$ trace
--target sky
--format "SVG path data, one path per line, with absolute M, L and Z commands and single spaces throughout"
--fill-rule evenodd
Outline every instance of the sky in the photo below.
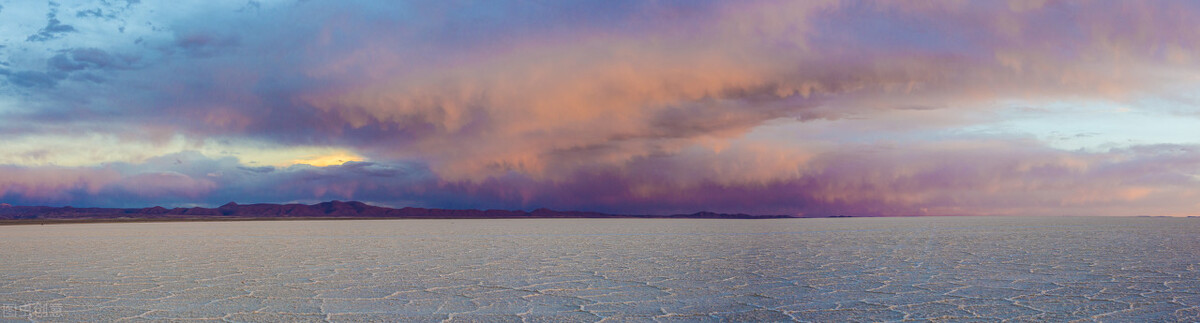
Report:
M 98 1 L 0 1 L 0 202 L 16 205 L 127 207 L 217 206 L 226 203 L 306 203 L 353 199 L 381 206 L 528 210 L 543 208 L 641 214 L 665 214 L 703 211 L 804 215 L 1200 215 L 1200 27 L 1200 1 L 621 1 L 338 1 L 102 0 Z

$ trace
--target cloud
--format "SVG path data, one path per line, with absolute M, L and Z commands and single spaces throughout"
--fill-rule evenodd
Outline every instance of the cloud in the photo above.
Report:
M 138 59 L 133 57 L 119 57 L 112 55 L 105 51 L 97 48 L 72 48 L 74 49 L 65 50 L 50 58 L 47 62 L 49 69 L 65 72 L 70 72 L 87 69 L 128 69 L 133 67 L 132 64 Z
M 180 173 L 170 172 L 152 172 L 132 175 L 125 178 L 115 185 L 115 189 L 133 194 L 139 197 L 154 198 L 172 197 L 177 198 L 196 198 L 206 195 L 216 188 L 216 182 L 202 178 L 194 178 Z
M 270 167 L 245 167 L 235 157 L 210 158 L 197 152 L 190 151 L 153 157 L 139 163 L 113 163 L 98 167 L 24 166 L 0 166 L 0 198 L 10 204 L 88 205 L 117 207 L 210 205 L 215 206 L 230 201 L 245 202 L 284 202 L 300 200 L 356 199 L 394 203 L 407 202 L 404 195 L 430 184 L 431 173 L 418 164 L 381 164 L 366 162 L 348 162 L 344 164 L 324 167 L 297 165 L 282 168 Z
M 236 36 L 224 36 L 201 33 L 192 33 L 177 36 L 175 45 L 183 52 L 194 57 L 210 57 L 218 54 L 225 49 L 238 46 L 240 41 Z
M 1083 212 L 1107 212 L 1084 204 L 1181 212 L 1184 203 L 1156 209 L 1150 202 L 1186 197 L 1194 164 L 1158 145 L 1102 152 L 1061 151 L 1013 133 L 983 135 L 965 130 L 1002 114 L 997 111 L 1012 104 L 1041 105 L 1099 101 L 1130 104 L 1194 84 L 1200 31 L 1188 27 L 1200 14 L 1196 5 L 1180 2 L 997 1 L 936 3 L 829 1 L 491 3 L 487 2 L 211 3 L 164 8 L 132 1 L 121 10 L 106 8 L 103 13 L 127 22 L 132 29 L 98 43 L 78 41 L 23 58 L 2 72 L 13 87 L 11 108 L 1 110 L 0 133 L 26 135 L 64 131 L 137 139 L 122 143 L 189 141 L 179 150 L 195 150 L 214 141 L 265 142 L 280 146 L 327 147 L 342 153 L 290 159 L 328 167 L 248 164 L 217 158 L 207 170 L 183 171 L 140 158 L 122 158 L 121 185 L 105 182 L 117 204 L 151 200 L 144 193 L 161 190 L 179 201 L 229 199 L 237 187 L 275 192 L 251 194 L 267 201 L 338 197 L 411 202 L 439 206 L 508 207 L 546 206 L 629 212 L 668 212 L 708 209 L 811 213 L 914 214 L 1049 212 L 1056 207 Z M 53 7 L 45 31 L 49 40 L 66 32 Z M 77 33 L 116 27 L 70 21 Z M 1155 168 L 1145 160 L 1180 162 L 1179 169 Z M 139 183 L 166 182 L 171 187 L 139 191 Z M 51 152 L 22 159 L 43 161 L 68 154 Z M 404 179 L 396 183 L 382 181 L 387 173 Z M 767 137 L 763 128 L 788 127 Z
M 542 207 L 640 214 L 690 213 L 703 210 L 816 216 L 847 215 L 1194 215 L 1200 164 L 1200 146 L 1174 145 L 1139 146 L 1103 152 L 1069 152 L 1052 149 L 1027 141 L 945 142 L 910 145 L 867 144 L 815 152 L 788 151 L 767 147 L 738 147 L 719 150 L 691 149 L 680 154 L 640 157 L 620 165 L 592 165 L 555 179 L 539 179 L 517 172 L 472 181 L 443 178 L 419 162 L 395 163 L 353 162 L 325 167 L 298 165 L 282 168 L 247 168 L 232 158 L 212 159 L 193 152 L 155 157 L 143 163 L 71 168 L 49 166 L 1 169 L 0 196 L 9 204 L 60 204 L 84 202 L 90 205 L 133 207 L 161 204 L 166 206 L 201 205 L 215 206 L 229 202 L 308 202 L 334 199 L 366 201 L 384 205 L 453 208 L 532 209 Z
M 63 24 L 57 18 L 57 4 L 51 1 L 51 11 L 46 15 L 47 19 L 47 24 L 36 33 L 27 37 L 26 42 L 42 42 L 55 39 L 66 33 L 76 32 L 75 26 Z
M 110 169 L 100 168 L 69 168 L 49 166 L 32 168 L 28 167 L 0 166 L 0 179 L 0 197 L 17 197 L 16 201 L 39 202 L 61 202 L 74 200 L 78 195 L 98 194 L 104 186 L 111 184 L 119 178 L 119 174 Z
M 12 84 L 24 87 L 32 87 L 51 88 L 57 85 L 59 81 L 65 77 L 64 75 L 35 71 L 21 71 L 17 72 L 7 72 L 7 78 Z
M 1034 143 L 997 141 L 988 143 L 955 142 L 909 146 L 868 145 L 849 147 L 808 156 L 778 155 L 773 159 L 736 150 L 641 158 L 622 166 L 581 171 L 567 180 L 537 181 L 525 177 L 501 176 L 474 183 L 454 182 L 442 187 L 457 192 L 451 196 L 468 196 L 512 207 L 538 205 L 567 209 L 590 209 L 617 212 L 678 213 L 705 210 L 818 216 L 841 215 L 1134 215 L 1139 214 L 1194 215 L 1200 159 L 1195 146 L 1150 146 L 1099 153 L 1067 152 L 1042 147 Z
M 641 156 L 675 153 L 703 138 L 735 138 L 772 120 L 853 118 L 885 110 L 940 106 L 969 111 L 999 100 L 1052 100 L 1081 96 L 1120 100 L 1152 91 L 1180 79 L 1159 73 L 1159 68 L 1175 64 L 1148 48 L 1193 45 L 1199 37 L 1190 32 L 1153 38 L 1098 27 L 1097 21 L 1113 21 L 1117 11 L 1134 9 L 1081 5 L 1081 18 L 1054 11 L 1016 10 L 988 18 L 994 8 L 985 5 L 907 10 L 894 5 L 814 4 L 768 4 L 719 6 L 711 12 L 681 19 L 675 29 L 651 24 L 636 34 L 584 31 L 569 40 L 513 36 L 507 46 L 483 43 L 444 63 L 421 66 L 403 63 L 414 59 L 398 46 L 406 40 L 380 36 L 321 64 L 309 67 L 308 75 L 334 79 L 339 86 L 316 88 L 299 95 L 299 100 L 321 117 L 319 128 L 353 146 L 365 138 L 396 138 L 389 144 L 371 143 L 360 147 L 384 158 L 430 158 L 435 170 L 448 177 L 475 179 L 515 171 L 536 177 L 569 174 L 580 152 L 593 163 L 620 162 Z M 1079 33 L 1041 35 L 1031 29 L 1011 29 L 1009 24 L 1024 26 L 1051 24 Z M 1169 30 L 1161 20 L 1138 16 L 1130 22 L 1149 30 Z M 878 29 L 857 28 L 863 16 L 877 18 Z M 1145 6 L 1136 9 L 1162 15 L 1175 8 Z M 354 34 L 371 33 L 349 25 Z M 879 36 L 900 41 L 878 42 Z M 1076 36 L 1095 41 L 1074 42 Z

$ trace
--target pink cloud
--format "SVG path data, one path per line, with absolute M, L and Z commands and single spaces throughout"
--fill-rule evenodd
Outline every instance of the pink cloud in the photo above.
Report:
M 191 141 L 243 139 L 345 147 L 381 163 L 404 161 L 428 166 L 421 179 L 390 184 L 354 166 L 281 171 L 236 184 L 278 190 L 304 198 L 347 197 L 408 199 L 455 205 L 457 199 L 478 199 L 481 206 L 541 206 L 617 210 L 752 210 L 789 213 L 932 214 L 1185 213 L 1194 208 L 1195 154 L 1157 145 L 1104 152 L 1060 151 L 1031 140 L 982 136 L 888 141 L 919 130 L 956 128 L 982 122 L 1002 101 L 1034 105 L 1080 99 L 1125 103 L 1195 83 L 1200 29 L 1190 28 L 1200 16 L 1195 5 L 1182 2 L 1019 1 L 928 2 L 894 1 L 747 1 L 694 7 L 651 4 L 591 21 L 557 12 L 531 17 L 518 15 L 482 28 L 460 15 L 457 4 L 435 3 L 419 9 L 443 14 L 409 21 L 381 15 L 371 6 L 330 8 L 306 3 L 278 12 L 277 19 L 315 22 L 299 28 L 284 28 L 274 19 L 241 24 L 188 26 L 160 51 L 168 58 L 112 77 L 112 82 L 71 93 L 79 84 L 63 81 L 63 92 L 41 92 L 50 116 L 33 113 L 10 120 L 50 123 L 36 131 L 71 130 L 76 124 L 137 139 L 170 138 L 183 132 Z M 68 192 L 205 199 L 234 184 L 187 171 L 136 165 L 120 172 L 94 168 L 0 168 L 0 193 L 50 200 L 70 198 Z M 756 130 L 783 123 L 799 130 L 771 138 L 746 138 Z M 867 120 L 842 128 L 813 120 Z M 120 115 L 124 123 L 78 117 Z M 884 139 L 862 140 L 859 133 L 870 131 Z M 65 113 L 61 107 L 80 107 L 90 113 Z M 108 113 L 110 106 L 131 107 L 123 113 Z M 36 130 L 6 124 L 17 133 Z
M 1018 2 L 998 8 L 984 3 L 925 7 L 883 2 L 862 8 L 852 4 L 763 2 L 722 5 L 703 20 L 673 20 L 677 25 L 651 25 L 637 34 L 585 30 L 569 39 L 528 37 L 428 65 L 402 64 L 411 58 L 400 55 L 368 55 L 355 52 L 329 65 L 312 66 L 309 74 L 343 81 L 342 85 L 299 95 L 299 99 L 325 114 L 334 129 L 392 128 L 418 132 L 393 144 L 374 143 L 360 147 L 379 159 L 426 159 L 443 178 L 472 181 L 516 171 L 540 179 L 568 176 L 579 168 L 600 165 L 618 166 L 642 156 L 679 153 L 706 140 L 732 140 L 772 120 L 854 117 L 916 107 L 950 110 L 932 117 L 947 116 L 984 108 L 997 100 L 1053 101 L 1065 98 L 1129 99 L 1135 93 L 1150 93 L 1180 79 L 1158 72 L 1187 59 L 1168 59 L 1167 49 L 1192 47 L 1200 37 L 1192 31 L 1169 32 L 1158 36 L 1105 27 L 1116 21 L 1128 21 L 1136 29 L 1169 31 L 1195 10 L 1140 3 L 1115 6 L 1077 2 L 1068 6 Z M 864 39 L 831 44 L 814 36 L 824 29 L 857 25 L 866 11 L 888 19 L 934 29 L 928 37 L 955 37 L 963 49 L 879 47 Z M 370 73 L 342 74 L 350 66 L 378 66 Z M 377 52 L 388 43 L 367 43 L 362 50 Z M 1124 20 L 1126 12 L 1140 13 Z
M 13 195 L 18 195 L 31 200 L 42 201 L 70 201 L 72 191 L 82 191 L 88 194 L 97 194 L 104 188 L 120 179 L 120 174 L 114 170 L 106 168 L 98 169 L 60 167 L 54 166 L 32 167 L 0 166 L 0 196 Z

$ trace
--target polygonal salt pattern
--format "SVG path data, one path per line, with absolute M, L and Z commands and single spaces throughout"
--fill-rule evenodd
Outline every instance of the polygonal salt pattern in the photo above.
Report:
M 394 321 L 511 322 L 936 321 L 940 322 L 1051 321 L 1200 321 L 1200 219 L 1158 218 L 1035 218 L 957 217 L 953 218 L 872 218 L 741 220 L 587 219 L 297 221 L 24 225 L 0 227 L 0 321 L 80 322 L 85 321 L 145 322 L 185 320 L 189 322 L 390 322 Z

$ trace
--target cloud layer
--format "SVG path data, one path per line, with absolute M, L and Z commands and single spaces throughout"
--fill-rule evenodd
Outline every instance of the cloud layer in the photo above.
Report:
M 529 209 L 539 207 L 639 213 L 713 211 L 821 214 L 1196 214 L 1200 209 L 1191 199 L 1200 169 L 1194 140 L 1107 145 L 1080 150 L 1054 149 L 1040 130 L 976 131 L 981 126 L 1036 117 L 1036 111 L 1061 111 L 1063 106 L 1117 105 L 1140 116 L 1195 118 L 1195 98 L 1180 94 L 1196 89 L 1200 31 L 1187 27 L 1200 16 L 1200 6 L 1179 2 L 1027 1 L 952 1 L 919 5 L 903 2 L 822 1 L 505 3 L 501 2 L 365 3 L 304 1 L 239 3 L 201 2 L 159 9 L 148 3 L 85 3 L 7 6 L 0 16 L 24 15 L 0 48 L 12 58 L 0 64 L 0 134 L 24 144 L 0 148 L 12 164 L 0 167 L 0 195 L 6 202 L 122 206 L 356 199 L 391 205 Z M 257 165 L 251 149 L 215 154 L 212 146 L 231 147 L 248 142 L 276 147 L 318 147 L 351 152 L 331 160 L 366 160 L 325 167 Z M 158 156 L 142 156 L 117 147 L 88 166 L 52 146 L 64 136 L 124 147 L 174 147 Z

